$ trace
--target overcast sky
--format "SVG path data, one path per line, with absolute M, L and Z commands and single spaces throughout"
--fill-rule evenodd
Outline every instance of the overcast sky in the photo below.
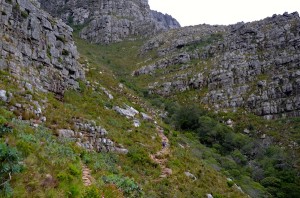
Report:
M 296 11 L 300 12 L 300 0 L 148 0 L 150 5 L 150 9 L 159 11 L 163 13 L 167 13 L 171 15 L 179 21 L 182 26 L 194 25 L 206 23 L 207 24 L 223 24 L 225 25 L 232 24 L 243 21 L 246 22 L 257 20 L 265 18 L 274 14 L 283 14 L 285 11 L 290 13 Z

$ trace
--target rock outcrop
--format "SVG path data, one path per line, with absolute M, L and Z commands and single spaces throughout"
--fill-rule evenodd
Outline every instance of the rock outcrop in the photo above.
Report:
M 151 14 L 153 18 L 156 22 L 160 23 L 162 27 L 160 28 L 165 29 L 175 29 L 180 27 L 180 26 L 179 22 L 170 15 L 161 13 L 161 12 L 156 11 L 152 10 L 151 9 Z
M 149 40 L 141 49 L 141 56 L 156 49 L 156 59 L 147 61 L 146 65 L 137 70 L 132 74 L 138 77 L 144 75 L 153 75 L 155 80 L 150 82 L 148 88 L 150 93 L 155 93 L 166 96 L 189 90 L 197 90 L 194 100 L 209 106 L 216 110 L 225 109 L 236 109 L 242 107 L 256 114 L 269 119 L 285 116 L 300 116 L 300 19 L 298 13 L 285 13 L 281 15 L 275 15 L 262 20 L 249 23 L 240 23 L 229 26 L 215 26 L 203 25 L 181 28 L 160 34 Z
M 59 129 L 57 132 L 59 137 L 61 138 L 65 138 L 70 139 L 75 141 L 77 145 L 85 149 L 90 151 L 105 152 L 113 152 L 123 154 L 127 154 L 128 152 L 129 151 L 121 146 L 117 146 L 117 144 L 111 140 L 106 137 L 108 133 L 103 127 L 99 126 L 96 125 L 95 122 L 91 121 L 87 122 L 83 122 L 78 120 L 74 120 L 74 126 L 75 130 L 65 129 Z
M 54 16 L 60 18 L 64 21 L 70 24 L 84 26 L 80 33 L 81 38 L 86 39 L 94 43 L 103 43 L 108 44 L 108 43 L 121 41 L 127 38 L 133 38 L 137 36 L 147 36 L 170 29 L 180 27 L 180 24 L 175 19 L 168 15 L 153 11 L 151 11 L 147 0 L 96 0 L 76 0 L 72 1 L 58 0 L 40 0 L 42 8 L 49 12 Z
M 25 0 L 0 0 L 0 70 L 7 70 L 16 77 L 22 80 L 29 82 L 40 90 L 46 90 L 63 95 L 64 90 L 71 87 L 78 88 L 78 79 L 84 79 L 84 73 L 77 59 L 79 58 L 77 50 L 72 38 L 72 29 L 60 20 L 56 20 L 47 13 L 43 11 L 39 8 L 39 3 L 35 1 Z

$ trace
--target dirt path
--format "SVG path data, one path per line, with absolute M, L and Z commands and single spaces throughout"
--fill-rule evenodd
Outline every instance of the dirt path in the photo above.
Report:
M 82 178 L 84 186 L 88 186 L 92 185 L 93 181 L 93 177 L 91 175 L 91 171 L 86 165 L 82 165 Z
M 165 146 L 162 146 L 162 149 L 155 154 L 150 155 L 151 159 L 159 165 L 162 171 L 160 178 L 164 178 L 172 174 L 172 170 L 166 167 L 167 161 L 168 163 L 168 158 L 171 152 L 170 149 L 169 145 L 169 141 L 167 137 L 164 135 L 164 131 L 160 126 L 156 126 L 156 131 L 157 129 L 158 134 L 161 139 L 162 142 L 165 142 Z
M 164 135 L 164 131 L 163 128 L 156 124 L 156 130 L 160 138 L 161 138 L 161 142 L 165 142 L 166 146 L 162 147 L 162 149 L 156 153 L 155 154 L 151 154 L 150 157 L 153 161 L 159 165 L 162 171 L 160 178 L 164 178 L 167 177 L 172 174 L 172 169 L 168 168 L 167 167 L 168 158 L 171 152 L 170 150 L 168 138 Z M 117 88 L 114 90 L 124 94 L 129 100 L 143 108 L 155 119 L 155 118 L 158 113 L 158 112 L 151 108 L 144 102 L 138 97 L 133 95 L 134 94 L 129 93 L 121 88 Z

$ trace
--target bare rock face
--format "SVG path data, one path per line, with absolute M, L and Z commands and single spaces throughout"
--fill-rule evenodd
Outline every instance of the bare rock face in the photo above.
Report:
M 162 12 L 159 12 L 151 10 L 151 14 L 152 16 L 155 20 L 156 21 L 160 24 L 161 24 L 162 28 L 163 30 L 163 28 L 170 29 L 175 29 L 180 27 L 180 26 L 179 22 L 170 15 L 161 13 Z
M 287 116 L 300 116 L 300 18 L 297 12 L 289 14 L 275 15 L 262 20 L 249 23 L 240 23 L 229 26 L 218 26 L 202 25 L 180 28 L 156 35 L 143 46 L 140 52 L 141 56 L 153 50 L 157 52 L 155 60 L 150 60 L 139 69 L 133 72 L 134 76 L 140 78 L 144 75 L 152 75 L 156 81 L 149 82 L 149 93 L 154 93 L 166 96 L 189 90 L 199 90 L 201 96 L 195 96 L 195 102 L 200 102 L 216 110 L 226 109 L 233 110 L 242 107 L 256 114 L 269 119 Z
M 175 19 L 168 15 L 153 11 L 151 11 L 147 0 L 86 0 L 76 0 L 72 1 L 58 0 L 39 0 L 43 9 L 44 9 L 54 16 L 59 18 L 68 23 L 74 25 L 83 25 L 84 27 L 80 33 L 81 37 L 94 43 L 108 44 L 108 43 L 121 41 L 127 38 L 133 38 L 137 36 L 147 36 L 170 29 L 180 27 L 180 24 Z
M 5 69 L 18 78 L 29 82 L 40 90 L 46 90 L 61 94 L 69 87 L 78 88 L 78 84 L 77 80 L 84 79 L 84 73 L 77 59 L 79 58 L 77 50 L 72 37 L 72 29 L 60 20 L 56 20 L 47 13 L 39 9 L 39 4 L 37 1 L 23 0 L 0 0 L 0 70 Z

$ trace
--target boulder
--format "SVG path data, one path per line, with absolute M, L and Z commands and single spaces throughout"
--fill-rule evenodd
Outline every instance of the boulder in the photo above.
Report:
M 166 168 L 163 170 L 163 174 L 168 175 L 172 175 L 172 169 L 168 168 Z
M 118 106 L 113 107 L 114 110 L 120 114 L 127 117 L 128 118 L 134 118 L 135 116 L 136 115 L 140 113 L 135 109 L 134 108 L 127 105 L 125 105 L 125 109 L 121 108 Z
M 213 198 L 213 195 L 211 194 L 206 194 L 207 198 Z
M 153 121 L 153 118 L 150 116 L 144 113 L 141 113 L 143 120 L 149 121 Z
M 0 100 L 5 101 L 3 102 L 7 102 L 8 99 L 6 90 L 0 90 Z
M 64 138 L 74 138 L 75 134 L 76 133 L 72 130 L 66 129 L 59 129 L 58 132 L 58 136 Z
M 123 154 L 126 155 L 129 151 L 127 149 L 123 148 L 116 147 L 115 146 L 114 151 L 119 154 Z
M 136 128 L 141 126 L 141 124 L 139 120 L 138 119 L 134 119 L 133 122 L 134 127 L 136 127 Z
M 184 172 L 184 174 L 188 177 L 194 179 L 192 180 L 197 180 L 197 179 L 194 175 L 189 172 Z

